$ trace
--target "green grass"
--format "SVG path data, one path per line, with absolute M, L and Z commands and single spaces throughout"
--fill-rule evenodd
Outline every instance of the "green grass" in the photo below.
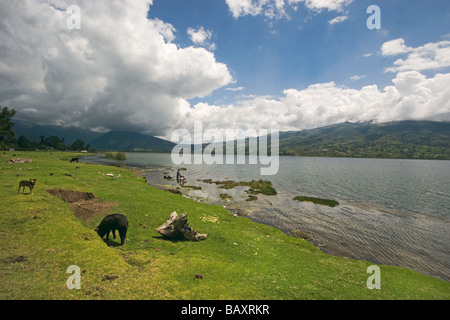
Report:
M 325 199 L 312 197 L 302 196 L 297 196 L 293 198 L 293 200 L 300 201 L 311 202 L 317 204 L 324 205 L 332 207 L 339 205 L 339 202 L 335 200 Z
M 184 188 L 186 188 L 194 190 L 201 190 L 202 188 L 198 186 L 188 185 L 183 185 Z
M 230 202 L 233 198 L 233 197 L 227 194 L 219 194 L 219 198 L 223 200 L 230 200 Z
M 69 159 L 80 154 L 56 152 L 22 152 L 21 157 L 31 158 L 34 162 L 23 164 L 6 164 L 7 160 L 13 157 L 11 152 L 0 153 L 0 195 L 2 202 L 0 232 L 0 299 L 311 299 L 450 299 L 450 283 L 401 268 L 381 265 L 381 290 L 370 290 L 366 287 L 368 262 L 352 260 L 325 254 L 304 240 L 287 235 L 272 227 L 256 223 L 244 217 L 234 217 L 222 207 L 204 204 L 149 186 L 144 179 L 123 168 L 79 163 L 70 165 Z M 124 213 L 129 219 L 129 229 L 124 246 L 107 246 L 93 230 L 104 216 L 95 216 L 88 220 L 78 220 L 66 203 L 46 191 L 52 187 L 93 193 L 99 200 L 118 203 L 110 212 Z M 160 236 L 155 229 L 166 221 L 171 212 L 175 210 L 179 213 L 187 212 L 189 225 L 200 233 L 208 234 L 207 239 L 199 242 L 169 241 Z M 81 268 L 81 290 L 69 290 L 66 286 L 67 277 L 66 268 L 75 264 Z M 17 194 L 19 180 L 37 178 L 34 194 Z M 195 273 L 203 274 L 203 279 L 192 281 Z M 110 178 L 108 172 L 119 178 Z

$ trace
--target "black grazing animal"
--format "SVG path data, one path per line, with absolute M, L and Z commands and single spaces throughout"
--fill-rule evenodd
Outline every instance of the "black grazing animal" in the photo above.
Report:
M 124 244 L 128 228 L 128 221 L 125 215 L 115 213 L 117 214 L 112 214 L 107 216 L 102 220 L 100 224 L 95 230 L 102 239 L 106 234 L 106 239 L 109 240 L 109 234 L 112 230 L 113 238 L 116 239 L 115 232 L 118 229 L 121 240 L 121 245 Z
M 20 188 L 23 188 L 23 193 L 24 191 L 26 186 L 27 187 L 30 189 L 30 194 L 34 194 L 33 193 L 32 191 L 35 185 L 37 179 L 30 179 L 28 180 L 23 180 L 19 182 L 19 186 L 18 193 L 20 192 Z
M 74 162 L 78 163 L 79 158 L 72 158 L 70 161 L 70 163 Z

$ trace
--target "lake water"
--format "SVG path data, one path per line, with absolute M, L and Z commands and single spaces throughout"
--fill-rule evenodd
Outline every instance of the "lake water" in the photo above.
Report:
M 173 188 L 177 187 L 176 181 L 164 179 L 164 175 L 176 176 L 176 169 L 187 168 L 181 173 L 187 178 L 185 185 L 201 187 L 201 191 L 182 187 L 183 194 L 196 200 L 224 206 L 232 212 L 241 212 L 254 221 L 273 226 L 289 234 L 295 229 L 311 236 L 309 241 L 326 253 L 383 264 L 401 266 L 445 280 L 450 281 L 450 161 L 371 159 L 295 157 L 280 157 L 279 172 L 274 176 L 261 176 L 259 165 L 173 165 L 170 154 L 140 153 L 127 153 L 126 165 L 145 168 L 147 180 L 154 186 Z M 278 194 L 274 196 L 257 195 L 257 201 L 247 201 L 246 187 L 239 187 L 229 190 L 220 189 L 217 185 L 198 181 L 203 179 L 245 181 L 264 179 L 271 181 Z M 337 200 L 339 205 L 333 208 L 306 202 L 295 201 L 291 198 L 301 195 Z M 85 162 L 105 162 L 104 158 L 88 157 Z M 219 195 L 225 193 L 230 195 L 233 201 L 221 200 Z

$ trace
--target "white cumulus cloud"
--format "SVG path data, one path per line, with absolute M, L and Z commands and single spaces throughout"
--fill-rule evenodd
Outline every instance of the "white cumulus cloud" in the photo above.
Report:
M 189 27 L 187 30 L 187 34 L 189 35 L 192 42 L 196 45 L 207 47 L 208 49 L 213 50 L 215 49 L 215 44 L 210 42 L 212 36 L 212 32 L 209 30 L 204 29 L 204 27 L 198 27 L 197 29 Z
M 203 48 L 188 47 L 180 48 L 171 42 L 175 39 L 173 26 L 157 19 L 149 20 L 146 15 L 153 1 L 138 0 L 76 1 L 81 13 L 81 29 L 69 30 L 65 24 L 70 15 L 64 11 L 74 1 L 64 0 L 45 0 L 41 1 L 0 1 L 0 105 L 16 109 L 18 117 L 42 123 L 63 123 L 92 128 L 137 130 L 161 136 L 171 128 L 188 104 L 187 99 L 206 96 L 215 90 L 234 82 L 226 65 L 217 61 L 212 53 Z
M 308 9 L 316 11 L 321 11 L 325 9 L 329 11 L 341 11 L 355 0 L 288 0 L 288 4 L 293 4 L 303 2 Z
M 244 87 L 240 86 L 242 87 L 230 87 L 225 89 L 225 90 L 230 91 L 240 91 L 244 89 Z
M 413 49 L 405 45 L 404 39 L 400 38 L 388 41 L 384 43 L 383 44 L 381 48 L 381 52 L 383 56 L 391 56 L 406 53 L 412 51 Z
M 353 82 L 354 81 L 360 80 L 366 77 L 366 75 L 360 75 L 362 76 L 356 75 L 355 75 L 350 78 Z
M 400 58 L 395 61 L 393 67 L 386 68 L 385 72 L 395 72 L 413 70 L 421 71 L 426 70 L 435 70 L 450 67 L 450 41 L 443 41 L 435 43 L 430 43 L 414 48 L 406 46 L 403 39 L 400 38 L 386 42 L 382 45 L 381 52 L 383 56 L 396 56 L 404 54 L 407 55 L 405 59 Z
M 348 19 L 348 16 L 338 16 L 333 19 L 328 21 L 329 24 L 331 25 L 342 22 Z
M 293 89 L 286 89 L 281 97 L 273 97 L 253 96 L 230 105 L 211 105 L 204 103 L 200 103 L 187 110 L 183 118 L 183 128 L 193 128 L 193 121 L 202 120 L 205 129 L 210 128 L 218 129 L 235 128 L 246 128 L 277 129 L 283 131 L 308 129 L 348 121 L 354 122 L 374 120 L 380 122 L 411 119 L 450 120 L 450 74 L 438 74 L 429 78 L 417 71 L 399 72 L 394 79 L 392 85 L 381 88 L 375 85 L 364 86 L 360 89 L 352 89 L 340 86 L 333 82 L 313 84 L 303 90 Z
M 275 0 L 225 0 L 234 18 L 238 18 L 242 16 L 250 15 L 255 16 L 262 15 L 272 19 L 275 18 L 279 19 L 284 17 L 288 18 L 289 16 L 286 12 L 287 7 L 297 11 L 299 3 L 303 3 L 306 8 L 316 12 L 320 12 L 325 9 L 329 11 L 341 11 L 355 0 Z

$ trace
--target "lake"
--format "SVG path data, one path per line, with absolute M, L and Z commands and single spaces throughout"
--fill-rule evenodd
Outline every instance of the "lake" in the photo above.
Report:
M 182 188 L 183 194 L 195 200 L 224 206 L 232 212 L 238 212 L 257 222 L 273 226 L 289 234 L 296 230 L 308 234 L 311 238 L 307 240 L 326 253 L 381 264 L 400 266 L 442 279 L 450 281 L 450 228 L 450 161 L 379 159 L 280 157 L 279 172 L 275 175 L 261 177 L 259 165 L 230 165 L 184 164 L 174 167 L 169 154 L 147 153 L 127 153 L 126 165 L 145 168 L 148 183 L 159 187 L 174 188 L 178 185 L 175 180 L 164 179 L 164 175 L 176 176 L 176 170 L 182 167 L 187 169 L 181 172 L 186 178 L 185 186 L 194 186 L 198 188 Z M 218 185 L 198 181 L 203 179 L 245 181 L 264 179 L 271 181 L 277 192 L 276 196 L 257 195 L 257 201 L 247 201 L 246 187 L 238 187 L 228 190 L 220 189 Z M 336 200 L 340 204 L 334 208 L 307 202 L 299 202 L 291 199 L 300 195 Z M 111 163 L 102 157 L 85 157 L 86 162 Z M 223 201 L 219 195 L 227 193 L 231 198 Z

